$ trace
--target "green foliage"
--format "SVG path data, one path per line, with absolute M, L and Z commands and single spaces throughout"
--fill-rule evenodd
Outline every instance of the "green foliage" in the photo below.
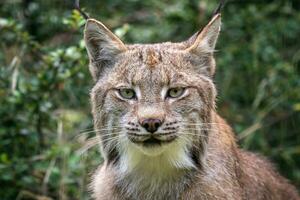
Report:
M 59 1 L 16 0 L 12 1 L 5 0 L 0 3 L 0 147 L 0 199 L 37 199 L 41 197 L 55 199 L 88 199 L 87 187 L 90 173 L 102 160 L 97 148 L 84 152 L 92 142 L 89 138 L 94 136 L 90 114 L 89 93 L 92 83 L 88 70 L 88 61 L 82 38 L 84 20 L 77 11 L 71 10 L 71 2 Z M 217 48 L 217 68 L 216 81 L 219 93 L 218 109 L 220 114 L 227 119 L 237 133 L 241 146 L 263 154 L 273 160 L 282 173 L 299 187 L 300 183 L 300 138 L 299 134 L 300 110 L 300 51 L 299 47 L 300 21 L 299 5 L 296 0 L 262 1 L 257 0 L 246 3 L 235 1 L 228 3 L 223 14 L 223 28 Z M 128 43 L 138 42 L 147 43 L 166 41 L 181 41 L 186 39 L 207 22 L 217 3 L 216 1 L 200 0 L 151 0 L 147 1 L 129 0 L 109 0 L 105 1 L 81 1 L 82 6 L 93 17 L 99 19 L 110 27 L 120 37 Z

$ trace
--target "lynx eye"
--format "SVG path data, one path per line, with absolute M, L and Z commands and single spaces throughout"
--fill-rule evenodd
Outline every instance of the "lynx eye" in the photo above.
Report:
M 167 97 L 174 98 L 178 98 L 183 95 L 183 94 L 185 90 L 184 88 L 173 88 L 169 89 L 167 93 Z
M 125 99 L 130 99 L 128 100 L 133 99 L 136 97 L 135 91 L 133 89 L 125 88 L 123 89 L 119 89 L 119 93 L 121 97 Z

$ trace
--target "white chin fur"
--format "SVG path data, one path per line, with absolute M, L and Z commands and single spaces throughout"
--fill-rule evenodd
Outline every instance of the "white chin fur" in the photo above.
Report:
M 136 171 L 144 171 L 161 172 L 165 171 L 165 168 L 168 172 L 171 168 L 176 169 L 188 169 L 195 168 L 195 166 L 191 158 L 190 158 L 188 149 L 190 145 L 186 140 L 178 139 L 168 144 L 164 144 L 160 146 L 148 147 L 144 147 L 133 143 L 128 140 L 120 142 L 120 154 L 121 152 L 119 169 L 120 169 L 122 173 L 130 173 Z

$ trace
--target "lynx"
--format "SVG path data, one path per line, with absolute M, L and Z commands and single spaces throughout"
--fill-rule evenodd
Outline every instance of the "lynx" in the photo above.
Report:
M 92 112 L 94 120 L 94 127 L 99 135 L 99 141 L 104 162 L 95 173 L 92 182 L 93 197 L 97 200 L 235 200 L 294 200 L 299 199 L 296 189 L 284 178 L 277 173 L 273 167 L 265 158 L 243 150 L 237 147 L 234 134 L 229 125 L 217 114 L 215 103 L 217 92 L 213 80 L 215 69 L 214 50 L 221 26 L 221 15 L 218 11 L 206 26 L 186 41 L 179 43 L 138 44 L 126 45 L 100 22 L 94 19 L 88 19 L 85 28 L 84 37 L 90 62 L 90 71 L 95 83 L 91 93 Z

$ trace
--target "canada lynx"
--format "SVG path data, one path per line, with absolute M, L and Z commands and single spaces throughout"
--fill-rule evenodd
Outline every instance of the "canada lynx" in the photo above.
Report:
M 215 61 L 213 55 L 214 50 L 221 26 L 221 16 L 218 12 L 203 29 L 185 42 L 177 43 L 142 44 L 126 45 L 101 23 L 93 19 L 88 19 L 85 28 L 84 37 L 90 61 L 90 68 L 95 84 L 91 92 L 92 111 L 94 119 L 94 126 L 100 137 L 101 150 L 104 158 L 104 162 L 95 173 L 92 185 L 94 198 L 98 200 L 211 200 L 219 199 L 238 200 L 294 200 L 299 199 L 296 189 L 275 171 L 270 163 L 262 157 L 239 149 L 236 143 L 234 134 L 228 124 L 217 114 L 215 109 L 216 89 L 212 78 L 215 72 Z

